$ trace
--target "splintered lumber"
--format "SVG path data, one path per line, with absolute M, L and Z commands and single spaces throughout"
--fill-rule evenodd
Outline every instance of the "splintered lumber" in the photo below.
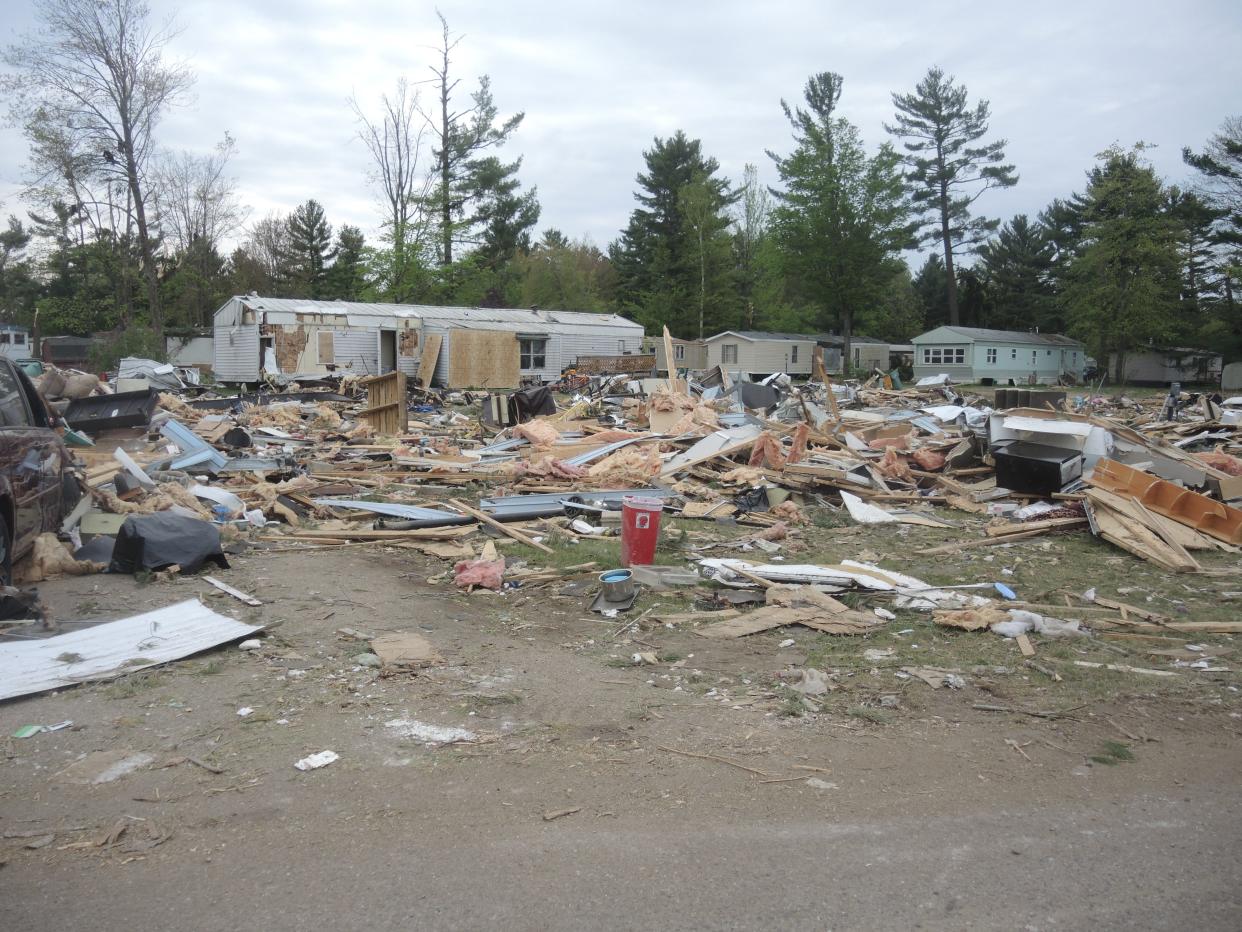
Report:
M 1183 546 L 1162 536 L 1160 530 L 1151 526 L 1150 515 L 1138 502 L 1099 488 L 1092 488 L 1088 493 L 1086 504 L 1093 531 L 1109 542 L 1143 559 L 1175 572 L 1200 572 L 1202 567 Z
M 449 504 L 460 511 L 500 531 L 513 539 L 550 555 L 554 553 L 552 549 L 510 526 L 505 525 L 488 515 L 454 499 L 450 499 Z
M 359 413 L 381 436 L 393 436 L 404 434 L 408 428 L 408 415 L 405 373 L 395 371 L 385 375 L 372 377 L 362 382 L 368 391 L 369 406 Z
M 666 370 L 668 377 L 668 385 L 670 392 L 677 392 L 677 381 L 675 360 L 673 343 L 668 326 L 664 326 L 663 331 L 663 341 L 665 353 Z
M 1037 530 L 1014 533 L 998 537 L 975 539 L 947 544 L 918 551 L 919 555 L 941 555 L 978 547 L 996 546 L 1047 534 L 1049 529 L 1037 529 Z
M 1020 534 L 1029 536 L 1028 532 L 1046 531 L 1058 528 L 1086 525 L 1088 522 L 1086 517 L 1067 517 L 991 526 L 986 527 L 986 534 L 990 537 L 1001 537 Z

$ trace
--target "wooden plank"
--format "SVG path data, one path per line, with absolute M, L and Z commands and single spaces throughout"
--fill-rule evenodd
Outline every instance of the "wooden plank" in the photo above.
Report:
M 667 326 L 663 326 L 663 340 L 665 352 L 666 370 L 670 391 L 678 391 L 674 349 L 670 332 Z
M 443 339 L 441 335 L 433 333 L 427 335 L 423 344 L 418 373 L 418 379 L 417 383 L 420 388 L 425 389 L 429 387 L 433 378 Z
M 1031 657 L 1035 655 L 1035 649 L 1026 633 L 1020 633 L 1015 640 L 1021 652 L 1024 657 Z
M 399 370 L 385 375 L 368 378 L 361 383 L 367 388 L 369 404 L 360 414 L 380 435 L 393 436 L 404 434 L 408 428 L 408 410 L 406 400 L 406 375 Z
M 544 552 L 550 555 L 554 553 L 552 549 L 517 530 L 501 523 L 484 513 L 464 504 L 457 500 L 450 499 L 449 504 L 461 511 L 498 530 L 517 541 Z

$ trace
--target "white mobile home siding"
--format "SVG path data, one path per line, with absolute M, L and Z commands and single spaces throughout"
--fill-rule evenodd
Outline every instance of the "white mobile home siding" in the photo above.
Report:
M 379 336 L 376 330 L 333 330 L 333 335 L 335 362 L 338 371 L 345 370 L 355 375 L 366 376 L 381 374 L 379 370 Z

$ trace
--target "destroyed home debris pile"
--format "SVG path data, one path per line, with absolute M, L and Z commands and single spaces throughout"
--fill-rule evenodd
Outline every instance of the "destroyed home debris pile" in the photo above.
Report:
M 510 399 L 466 392 L 441 392 L 406 376 L 309 380 L 268 393 L 218 394 L 150 361 L 128 359 L 124 376 L 109 384 L 86 374 L 48 370 L 39 386 L 51 409 L 65 417 L 85 496 L 65 521 L 60 540 L 48 534 L 14 571 L 20 581 L 92 572 L 193 572 L 206 561 L 223 568 L 250 549 L 316 551 L 368 544 L 409 549 L 446 561 L 433 582 L 496 592 L 592 579 L 608 567 L 593 561 L 560 567 L 553 544 L 616 539 L 626 495 L 663 500 L 665 515 L 721 528 L 732 537 L 684 548 L 686 567 L 635 575 L 641 591 L 708 580 L 718 588 L 764 589 L 759 606 L 690 614 L 703 638 L 732 638 L 792 625 L 840 635 L 867 634 L 895 618 L 890 608 L 930 611 L 938 625 L 1017 638 L 1075 636 L 1110 627 L 1177 629 L 1176 624 L 1120 609 L 1093 613 L 1084 626 L 1035 611 L 1000 582 L 941 589 L 852 555 L 845 535 L 838 564 L 795 564 L 806 524 L 925 526 L 956 538 L 920 552 L 928 555 L 999 546 L 1044 535 L 1088 535 L 1170 572 L 1201 572 L 1195 551 L 1237 552 L 1242 542 L 1242 452 L 1242 400 L 1185 395 L 1147 401 L 1069 392 L 997 391 L 1024 406 L 997 409 L 995 397 L 961 391 L 943 376 L 906 388 L 888 374 L 835 384 L 825 374 L 802 384 L 780 375 L 753 384 L 716 369 L 663 380 L 597 375 L 575 396 Z M 435 657 L 434 647 L 402 643 L 377 653 L 384 668 L 419 666 L 408 657 Z M 612 617 L 635 604 L 601 602 L 597 590 L 582 589 L 588 604 Z M 719 555 L 730 548 L 759 554 L 753 563 Z

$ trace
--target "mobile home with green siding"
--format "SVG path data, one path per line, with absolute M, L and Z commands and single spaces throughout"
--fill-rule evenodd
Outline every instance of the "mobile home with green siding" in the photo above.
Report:
M 1083 344 L 1063 335 L 952 326 L 941 326 L 912 339 L 915 350 L 914 367 L 915 380 L 946 373 L 955 382 L 1005 385 L 1056 384 L 1063 375 L 1080 381 L 1086 364 L 1086 352 Z

